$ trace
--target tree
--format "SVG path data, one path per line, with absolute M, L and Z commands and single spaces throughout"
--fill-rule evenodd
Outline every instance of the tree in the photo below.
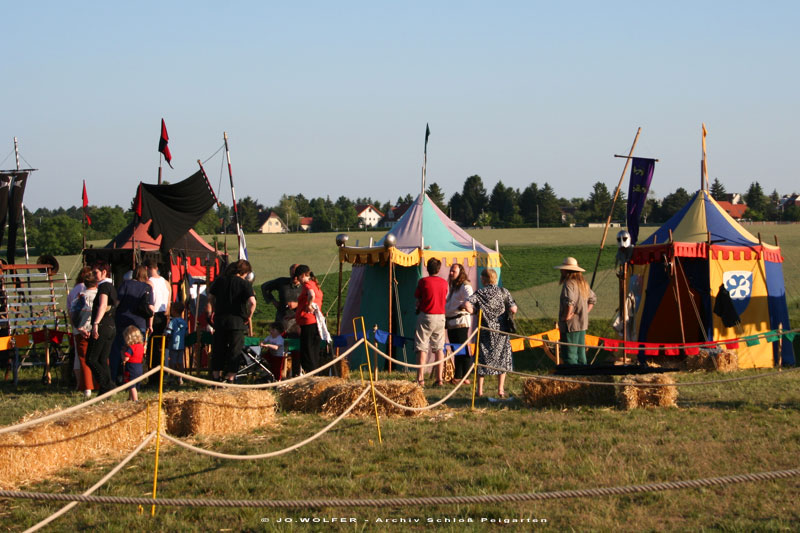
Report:
M 768 199 L 764 193 L 763 189 L 759 183 L 755 180 L 749 187 L 744 199 L 747 206 L 745 217 L 754 220 L 765 220 L 767 215 Z
M 713 198 L 718 201 L 724 200 L 727 194 L 726 190 L 723 184 L 719 180 L 718 178 L 715 178 L 710 188 L 710 193 Z
M 218 233 L 222 225 L 219 217 L 217 207 L 213 207 L 207 211 L 194 227 L 194 230 L 201 235 L 209 235 Z
M 447 204 L 445 200 L 444 192 L 437 183 L 433 182 L 428 188 L 426 192 L 429 197 L 443 212 L 447 212 Z
M 606 185 L 601 182 L 596 182 L 590 195 L 588 200 L 589 220 L 595 222 L 606 221 L 611 207 L 612 197 Z
M 92 238 L 103 238 L 116 236 L 130 221 L 124 210 L 119 206 L 110 207 L 106 206 L 100 207 L 91 207 L 88 209 L 89 215 L 92 220 L 92 224 L 90 228 L 92 231 Z
M 361 222 L 356 211 L 355 206 L 346 196 L 340 196 L 334 205 L 334 214 L 331 221 L 336 230 L 344 230 L 358 227 Z
M 256 232 L 259 228 L 259 214 L 266 208 L 251 197 L 247 196 L 237 202 L 240 225 L 245 232 Z M 230 221 L 233 223 L 236 221 L 232 220 Z
M 540 224 L 543 226 L 558 226 L 562 225 L 562 214 L 558 199 L 552 187 L 546 182 L 539 192 L 539 212 Z
M 473 214 L 471 208 L 468 203 L 464 201 L 463 196 L 459 193 L 454 193 L 449 202 L 449 206 L 451 215 L 450 215 L 453 220 L 464 226 L 470 225 L 472 221 L 476 218 Z
M 300 213 L 297 208 L 295 197 L 284 194 L 280 198 L 278 206 L 275 207 L 275 211 L 292 231 L 297 231 L 299 224 Z
M 81 251 L 83 238 L 81 223 L 65 215 L 58 215 L 51 218 L 43 219 L 40 225 L 32 227 L 29 236 L 30 241 L 39 254 L 66 255 L 76 254 Z
M 519 197 L 518 202 L 519 211 L 526 223 L 533 224 L 537 224 L 537 207 L 539 200 L 539 191 L 537 183 L 532 183 L 522 191 Z
M 650 217 L 654 219 L 653 222 L 665 222 L 681 209 L 690 201 L 691 197 L 687 191 L 682 188 L 678 188 L 676 191 L 666 196 L 663 200 L 660 205 Z
M 513 223 L 515 216 L 519 214 L 518 198 L 519 194 L 513 188 L 505 187 L 502 181 L 498 181 L 493 190 L 489 202 L 489 209 L 494 225 L 503 226 L 508 226 Z

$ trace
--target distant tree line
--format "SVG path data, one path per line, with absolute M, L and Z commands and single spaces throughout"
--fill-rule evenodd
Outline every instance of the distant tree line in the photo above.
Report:
M 434 203 L 446 214 L 462 226 L 499 227 L 555 227 L 574 224 L 580 225 L 605 222 L 611 208 L 613 193 L 602 181 L 595 182 L 587 197 L 559 198 L 550 184 L 533 182 L 522 190 L 506 186 L 499 180 L 489 193 L 479 175 L 466 177 L 461 191 L 455 193 L 447 200 L 444 192 L 437 183 L 431 183 L 426 192 Z M 249 195 L 237 201 L 240 222 L 245 232 L 257 232 L 267 213 L 275 211 L 292 231 L 298 231 L 302 217 L 313 218 L 310 230 L 316 232 L 353 230 L 360 227 L 355 206 L 370 204 L 386 215 L 392 207 L 411 203 L 414 199 L 410 193 L 394 202 L 381 202 L 370 197 L 349 198 L 341 196 L 333 202 L 329 197 L 306 198 L 303 194 L 291 195 L 283 194 L 275 206 L 265 206 Z M 83 238 L 83 209 L 75 207 L 26 211 L 28 243 L 38 251 L 59 255 L 75 254 L 81 250 Z M 747 207 L 743 217 L 756 221 L 775 220 L 800 221 L 800 206 L 792 204 L 780 209 L 781 197 L 776 190 L 767 196 L 759 182 L 753 181 L 742 198 Z M 111 239 L 133 220 L 132 205 L 127 209 L 118 206 L 89 206 L 92 225 L 86 227 L 86 241 Z M 658 201 L 651 190 L 642 214 L 643 224 L 662 224 L 687 204 L 692 195 L 684 189 L 679 188 Z M 231 206 L 223 204 L 207 212 L 194 228 L 198 233 L 207 235 L 233 231 Z M 615 203 L 612 221 L 625 223 L 626 195 L 621 191 Z M 721 182 L 716 178 L 710 188 L 711 195 L 718 200 L 727 198 L 728 194 Z

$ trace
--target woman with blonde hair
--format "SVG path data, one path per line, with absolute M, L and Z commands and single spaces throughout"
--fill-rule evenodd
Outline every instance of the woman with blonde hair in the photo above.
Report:
M 515 301 L 507 289 L 498 286 L 498 274 L 493 268 L 485 268 L 481 274 L 480 279 L 483 286 L 468 298 L 465 303 L 465 309 L 471 313 L 482 310 L 482 321 L 480 325 L 488 330 L 481 333 L 478 360 L 479 365 L 478 369 L 477 394 L 483 396 L 484 379 L 485 375 L 498 375 L 498 396 L 502 399 L 506 398 L 505 385 L 506 372 L 514 370 L 509 336 L 501 332 L 509 331 L 509 321 L 518 310 Z
M 562 287 L 560 298 L 558 325 L 561 335 L 561 342 L 569 343 L 564 348 L 564 360 L 566 364 L 575 365 L 586 365 L 585 337 L 588 326 L 588 314 L 596 303 L 596 297 L 581 273 L 586 271 L 579 266 L 577 260 L 572 257 L 567 257 L 562 264 L 553 268 L 561 270 L 560 283 Z

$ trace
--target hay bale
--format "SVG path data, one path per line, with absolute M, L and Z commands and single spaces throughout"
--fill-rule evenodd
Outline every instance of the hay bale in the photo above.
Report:
M 641 407 L 677 407 L 678 387 L 639 387 L 632 385 L 618 387 L 617 398 L 619 407 L 626 410 Z M 675 384 L 674 379 L 664 374 L 645 374 L 643 375 L 628 376 L 620 380 L 622 384 L 644 383 L 649 384 Z
M 241 432 L 271 424 L 274 420 L 276 403 L 273 392 L 265 390 L 229 390 L 209 390 L 187 393 L 171 393 L 164 396 L 164 406 L 167 421 L 166 426 L 169 433 L 177 436 L 200 435 L 222 435 Z
M 346 381 L 340 378 L 312 376 L 308 378 L 279 388 L 279 402 L 282 409 L 288 411 L 296 411 L 310 413 L 316 413 L 321 411 L 323 405 L 330 397 L 333 393 L 330 389 Z
M 422 388 L 415 383 L 404 380 L 375 381 L 375 389 L 399 404 L 410 407 L 424 407 L 428 405 Z M 337 416 L 346 410 L 356 400 L 363 390 L 364 385 L 359 382 L 341 382 L 328 389 L 330 394 L 327 400 L 322 406 L 320 412 L 326 415 Z M 415 416 L 421 412 L 403 409 L 391 404 L 382 398 L 376 395 L 378 415 L 387 416 Z M 368 393 L 355 407 L 349 416 L 358 417 L 367 417 L 376 415 L 371 393 Z
M 697 356 L 687 356 L 687 369 L 691 371 L 712 371 L 729 372 L 738 370 L 738 354 L 734 351 L 710 352 L 702 349 Z
M 731 372 L 739 370 L 738 363 L 738 355 L 736 351 L 723 351 L 718 354 L 716 359 L 717 367 L 717 371 L 724 372 Z
M 157 410 L 154 405 L 148 406 L 141 402 L 97 404 L 57 419 L 32 426 L 21 430 L 0 435 L 0 488 L 9 489 L 25 484 L 46 479 L 61 469 L 78 466 L 91 459 L 106 457 L 121 457 L 129 453 L 144 440 L 147 434 L 155 429 L 157 422 Z M 22 421 L 41 416 L 47 413 L 26 416 Z
M 523 381 L 523 400 L 532 407 L 597 405 L 614 405 L 615 395 L 614 387 L 593 385 L 590 383 L 613 383 L 615 379 L 611 376 L 594 376 L 590 377 L 571 377 L 567 379 L 582 381 L 578 383 L 546 379 L 530 378 Z

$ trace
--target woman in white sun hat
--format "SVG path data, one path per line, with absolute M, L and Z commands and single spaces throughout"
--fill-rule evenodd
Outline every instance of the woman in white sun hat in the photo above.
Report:
M 587 365 L 585 349 L 585 337 L 588 326 L 588 314 L 596 303 L 596 296 L 589 286 L 582 274 L 585 270 L 579 266 L 577 260 L 572 257 L 567 257 L 562 264 L 553 268 L 561 270 L 560 282 L 562 286 L 560 301 L 558 324 L 561 335 L 561 341 L 572 344 L 564 347 L 564 363 L 574 365 L 578 364 Z

